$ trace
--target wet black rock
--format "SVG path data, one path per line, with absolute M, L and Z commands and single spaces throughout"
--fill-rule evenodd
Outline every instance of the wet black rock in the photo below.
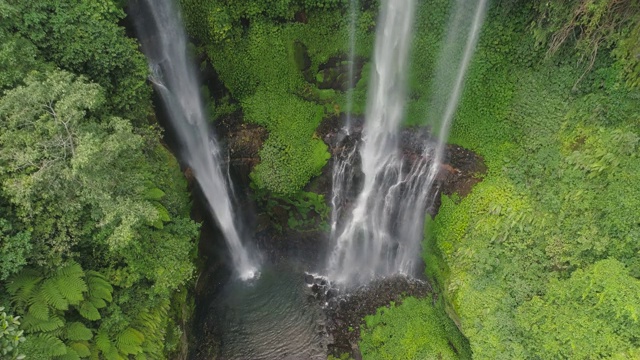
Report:
M 308 273 L 304 275 L 304 279 L 306 284 L 310 285 L 314 284 L 314 276 Z
M 360 337 L 360 332 L 364 317 L 375 313 L 378 308 L 385 306 L 389 307 L 391 302 L 401 303 L 403 298 L 410 296 L 421 298 L 434 295 L 431 285 L 427 282 L 422 280 L 409 278 L 404 276 L 394 276 L 375 280 L 367 285 L 339 294 L 338 289 L 332 288 L 328 289 L 324 297 L 325 301 L 325 312 L 328 318 L 327 331 L 334 341 L 329 347 L 330 354 L 338 357 L 344 353 L 350 353 L 354 359 L 362 359 L 358 347 L 358 341 Z
M 339 293 L 338 289 L 334 288 L 330 288 L 326 293 L 326 299 L 331 299 L 336 297 L 340 294 Z

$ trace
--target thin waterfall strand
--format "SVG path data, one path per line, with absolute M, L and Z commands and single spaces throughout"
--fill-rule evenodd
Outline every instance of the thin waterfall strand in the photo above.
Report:
M 346 106 L 346 119 L 345 130 L 347 134 L 350 134 L 352 123 L 353 97 L 353 93 L 355 90 L 355 75 L 354 71 L 355 65 L 356 30 L 356 25 L 358 9 L 358 0 L 351 0 L 350 3 L 349 40 L 349 56 L 348 60 L 349 64 L 348 68 L 349 88 L 347 91 Z
M 151 80 L 162 97 L 164 105 L 181 146 L 181 156 L 193 171 L 207 201 L 208 206 L 228 245 L 235 269 L 241 278 L 246 279 L 254 277 L 257 272 L 257 266 L 242 243 L 235 222 L 236 217 L 228 185 L 221 167 L 221 158 L 217 141 L 211 135 L 198 87 L 196 72 L 187 55 L 187 40 L 178 12 L 174 8 L 171 0 L 140 0 L 144 6 L 136 23 L 139 36 L 153 73 Z

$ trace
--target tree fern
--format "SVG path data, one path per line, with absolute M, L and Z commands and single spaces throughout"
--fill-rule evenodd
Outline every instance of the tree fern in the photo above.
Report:
M 80 357 L 89 357 L 91 354 L 89 347 L 89 343 L 85 341 L 82 341 L 78 342 L 71 342 L 68 346 L 74 350 Z
M 101 344 L 101 348 L 94 351 L 90 342 L 93 338 L 93 332 L 83 321 L 65 322 L 65 314 L 71 315 L 77 318 L 77 314 L 67 312 L 73 306 L 83 318 L 92 321 L 98 321 L 101 317 L 98 309 L 106 307 L 107 301 L 111 301 L 113 288 L 101 274 L 93 271 L 84 272 L 79 264 L 72 262 L 71 263 L 46 276 L 34 269 L 25 269 L 8 281 L 7 288 L 18 311 L 24 315 L 21 327 L 28 333 L 29 344 L 24 347 L 30 350 L 28 354 L 31 359 L 75 360 L 88 357 L 100 359 L 100 353 L 104 359 L 123 359 L 122 354 L 135 354 L 142 340 L 136 340 L 137 335 L 144 337 L 141 333 L 123 332 L 116 342 L 96 336 L 95 344 Z M 122 349 L 118 349 L 118 343 Z
M 25 269 L 11 278 L 10 278 L 7 284 L 7 290 L 10 295 L 12 295 L 13 300 L 16 304 L 16 308 L 26 307 L 30 302 L 34 290 L 43 279 L 37 271 L 30 269 Z
M 118 350 L 122 353 L 126 355 L 134 354 L 133 355 L 141 353 L 142 349 L 141 345 L 144 341 L 145 337 L 141 332 L 132 328 L 128 328 L 117 335 L 115 344 Z
M 83 301 L 77 308 L 78 312 L 85 318 L 89 320 L 94 321 L 99 320 L 101 317 L 96 307 L 89 301 Z
M 47 320 L 42 320 L 35 317 L 28 312 L 23 318 L 22 324 L 22 328 L 29 333 L 44 332 L 50 332 L 58 329 L 64 326 L 64 321 L 61 317 L 56 315 L 51 317 Z
M 69 324 L 65 328 L 65 333 L 66 331 L 65 337 L 70 340 L 78 341 L 83 340 L 89 340 L 93 338 L 93 334 L 91 330 L 84 325 L 83 323 L 79 322 L 74 322 Z
M 23 349 L 28 359 L 38 360 L 39 359 L 48 360 L 57 356 L 61 356 L 67 354 L 67 349 L 64 343 L 60 339 L 48 334 L 35 334 L 26 338 Z

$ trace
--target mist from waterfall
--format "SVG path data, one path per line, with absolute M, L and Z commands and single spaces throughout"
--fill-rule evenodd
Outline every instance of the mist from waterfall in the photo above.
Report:
M 171 0 L 139 0 L 130 5 L 136 8 L 136 28 L 152 72 L 151 81 L 161 96 L 172 126 L 175 131 L 181 147 L 181 157 L 192 170 L 207 201 L 209 208 L 227 243 L 235 269 L 241 278 L 246 279 L 253 277 L 257 271 L 257 265 L 243 245 L 235 222 L 237 218 L 233 206 L 230 187 L 221 166 L 220 148 L 209 127 L 198 85 L 197 72 L 187 53 L 187 38 L 178 12 Z
M 437 141 L 421 140 L 419 157 L 408 161 L 400 150 L 401 124 L 405 116 L 406 98 L 406 80 L 415 4 L 414 0 L 386 0 L 381 2 L 381 8 L 376 35 L 373 70 L 371 75 L 365 123 L 358 153 L 344 150 L 335 159 L 333 179 L 331 238 L 336 242 L 328 263 L 328 276 L 334 282 L 347 286 L 365 283 L 377 276 L 385 276 L 397 273 L 413 275 L 419 260 L 420 244 L 423 237 L 426 208 L 432 204 L 437 190 L 434 186 L 441 164 L 451 122 L 462 93 L 465 75 L 475 48 L 486 9 L 486 0 L 471 1 L 457 0 L 450 20 L 446 38 L 436 67 L 430 108 L 427 118 L 432 134 L 438 134 Z M 354 167 L 358 155 L 364 179 L 354 204 L 348 200 L 354 185 L 353 178 L 356 174 Z

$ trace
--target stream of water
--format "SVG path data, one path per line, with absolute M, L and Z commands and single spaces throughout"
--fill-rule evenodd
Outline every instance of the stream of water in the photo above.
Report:
M 361 168 L 364 175 L 363 187 L 350 213 L 345 215 L 349 218 L 340 229 L 335 229 L 335 247 L 329 259 L 329 276 L 332 281 L 343 283 L 362 283 L 377 275 L 385 275 L 394 273 L 399 259 L 388 246 L 396 244 L 388 230 L 390 226 L 388 193 L 402 180 L 402 159 L 398 144 L 398 136 L 400 124 L 404 116 L 406 79 L 415 7 L 415 0 L 398 1 L 386 0 L 382 2 L 377 26 L 373 68 L 371 74 L 365 126 L 363 132 L 363 141 L 360 147 Z M 334 188 L 334 197 L 345 198 L 346 196 L 336 193 Z M 345 160 L 352 161 L 350 156 L 344 156 Z
M 198 86 L 197 72 L 187 53 L 187 40 L 179 13 L 173 5 L 172 0 L 140 0 L 132 3 L 132 7 L 139 7 L 133 11 L 136 15 L 136 28 L 152 72 L 151 80 L 162 97 L 164 105 L 181 146 L 181 157 L 192 169 L 206 199 L 210 210 L 226 241 L 237 273 L 243 280 L 254 277 L 258 269 L 256 262 L 242 243 L 235 219 L 237 219 L 231 196 L 231 190 L 221 167 L 221 158 L 218 144 L 209 127 Z
M 346 111 L 346 118 L 345 131 L 349 135 L 352 124 L 353 97 L 353 93 L 355 89 L 355 75 L 354 71 L 355 67 L 356 39 L 356 26 L 358 11 L 358 0 L 350 0 L 349 19 L 349 55 L 348 60 L 349 64 L 348 69 L 348 73 L 349 85 L 347 93 L 346 106 L 345 113 Z
M 358 148 L 364 182 L 354 204 L 348 204 L 355 170 L 353 166 L 355 153 L 340 154 L 335 160 L 333 180 L 331 236 L 335 243 L 328 265 L 329 278 L 336 283 L 349 286 L 365 283 L 376 277 L 399 273 L 413 276 L 418 265 L 426 208 L 432 204 L 437 191 L 434 187 L 441 164 L 450 126 L 462 93 L 466 73 L 476 45 L 486 8 L 486 0 L 456 0 L 434 78 L 430 110 L 426 120 L 433 134 L 437 134 L 437 141 L 421 140 L 419 156 L 408 160 L 400 150 L 401 124 L 404 119 L 406 80 L 415 4 L 413 0 L 382 0 L 376 35 L 374 61 L 362 140 Z
M 344 150 L 334 161 L 331 232 L 335 245 L 328 262 L 328 273 L 331 280 L 345 285 L 359 285 L 376 277 L 400 273 L 412 275 L 417 264 L 425 211 L 434 194 L 433 187 L 443 155 L 447 134 L 463 89 L 464 79 L 477 40 L 487 0 L 470 1 L 458 0 L 434 81 L 438 87 L 428 117 L 433 133 L 438 133 L 438 141 L 421 143 L 419 157 L 408 162 L 400 148 L 400 127 L 405 115 L 406 91 L 415 0 L 382 0 L 376 35 L 375 51 L 366 114 L 366 121 L 361 140 L 354 140 L 355 146 Z M 161 96 L 181 146 L 181 157 L 191 167 L 229 248 L 235 269 L 239 276 L 222 285 L 207 310 L 213 317 L 220 341 L 219 359 L 326 359 L 329 339 L 325 328 L 326 315 L 302 276 L 307 267 L 302 259 L 287 257 L 278 264 L 264 265 L 259 278 L 257 263 L 243 244 L 237 226 L 231 188 L 221 166 L 219 147 L 208 126 L 198 87 L 196 72 L 187 55 L 186 37 L 178 12 L 170 0 L 139 0 L 132 3 L 141 8 L 136 12 L 138 33 L 153 72 L 152 81 Z M 353 88 L 357 0 L 351 0 L 349 74 Z M 349 114 L 343 136 L 349 139 L 352 120 Z

